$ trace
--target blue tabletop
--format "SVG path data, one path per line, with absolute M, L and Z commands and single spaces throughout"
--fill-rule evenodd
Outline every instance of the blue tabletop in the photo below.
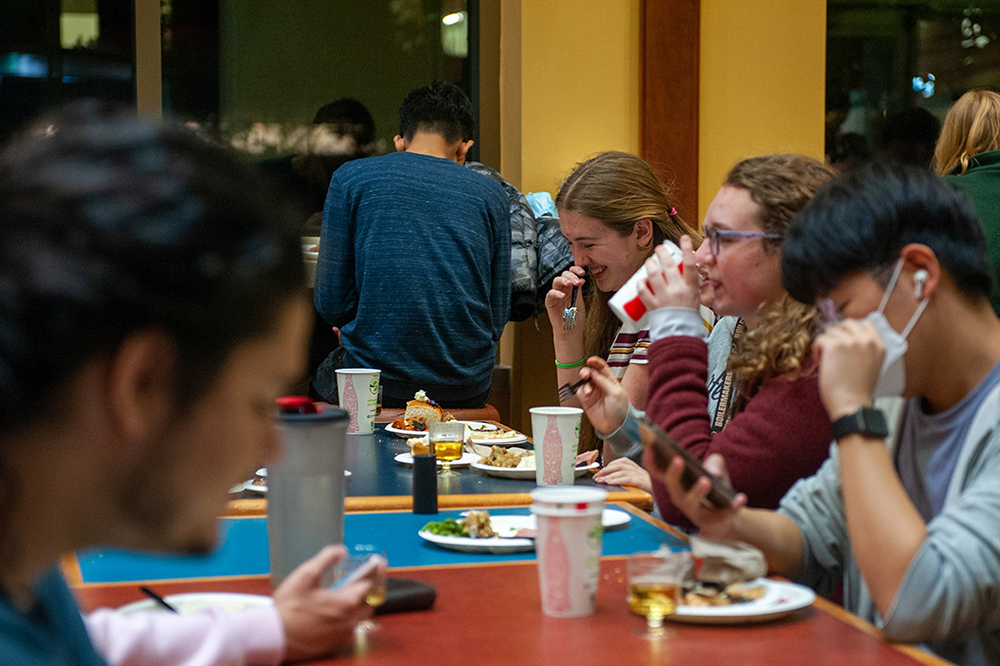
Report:
M 108 583 L 134 581 L 261 575 L 269 572 L 265 517 L 219 519 L 221 547 L 207 556 L 173 556 L 116 551 L 87 551 L 79 553 L 78 557 L 83 583 Z M 385 551 L 391 568 L 469 564 L 490 564 L 507 561 L 529 561 L 535 558 L 534 552 L 502 555 L 464 553 L 446 550 L 420 539 L 417 533 L 428 521 L 459 517 L 461 511 L 444 511 L 432 516 L 401 512 L 348 514 L 345 518 L 345 544 L 365 543 Z M 633 515 L 627 527 L 605 532 L 603 544 L 603 556 L 621 556 L 640 551 L 655 550 L 662 543 L 674 548 L 686 548 L 685 544 L 641 517 Z M 489 510 L 493 515 L 528 515 L 527 507 Z
M 409 453 L 410 449 L 405 440 L 385 431 L 385 424 L 376 424 L 375 433 L 367 436 L 347 436 L 346 467 L 352 474 L 347 480 L 345 494 L 349 497 L 372 497 L 412 495 L 412 467 L 395 462 L 395 456 L 402 453 Z M 535 480 L 517 480 L 497 478 L 468 467 L 456 468 L 457 476 L 449 478 L 438 478 L 438 494 L 484 494 L 527 493 L 536 488 Z M 593 482 L 592 475 L 588 474 L 575 480 L 578 485 L 598 486 L 613 492 L 622 492 L 624 488 Z M 241 497 L 261 497 L 251 491 L 245 491 Z M 525 442 L 515 446 L 530 449 L 533 444 Z

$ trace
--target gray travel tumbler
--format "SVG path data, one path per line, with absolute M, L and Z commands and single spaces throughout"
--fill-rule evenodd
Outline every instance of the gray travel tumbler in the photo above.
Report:
M 276 426 L 283 446 L 280 460 L 268 467 L 268 508 L 267 525 L 270 562 L 270 582 L 276 588 L 292 570 L 315 555 L 326 545 L 343 543 L 347 413 L 342 409 L 330 408 L 320 411 L 310 399 L 294 397 L 280 399 Z

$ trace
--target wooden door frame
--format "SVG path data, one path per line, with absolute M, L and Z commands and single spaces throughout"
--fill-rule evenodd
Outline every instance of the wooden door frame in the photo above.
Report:
M 694 226 L 698 226 L 698 187 L 700 44 L 700 0 L 642 0 L 640 34 L 640 155 L 650 163 L 665 182 L 672 183 L 675 189 L 675 205 L 683 220 Z

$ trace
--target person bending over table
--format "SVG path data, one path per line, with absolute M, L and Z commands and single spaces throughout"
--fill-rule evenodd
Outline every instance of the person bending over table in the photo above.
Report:
M 663 270 L 648 262 L 649 277 L 639 294 L 650 310 L 650 379 L 646 413 L 700 459 L 719 451 L 730 459 L 734 486 L 748 495 L 753 506 L 775 508 L 782 495 L 798 479 L 813 473 L 828 455 L 831 426 L 821 403 L 810 348 L 813 337 L 815 309 L 792 301 L 780 283 L 780 246 L 792 217 L 833 174 L 832 170 L 813 159 L 797 155 L 777 154 L 746 159 L 735 166 L 706 212 L 703 226 L 707 237 L 694 256 L 690 239 L 681 241 L 687 255 L 683 279 L 667 253 L 658 251 Z M 591 421 L 599 431 L 610 434 L 607 445 L 620 450 L 633 445 L 621 428 L 630 408 L 623 393 L 608 378 L 607 365 L 594 358 L 579 375 L 593 379 L 579 394 Z M 696 267 L 705 277 L 700 288 L 713 291 L 713 310 L 722 317 L 708 336 L 699 316 L 699 284 Z M 652 485 L 658 507 L 665 521 L 686 527 L 690 524 L 668 498 L 665 488 L 654 479 Z
M 342 547 L 329 547 L 296 570 L 274 593 L 275 606 L 237 614 L 211 612 L 186 617 L 153 612 L 122 617 L 107 609 L 89 616 L 86 626 L 57 566 L 60 554 L 93 546 L 203 554 L 215 546 L 217 517 L 225 506 L 228 490 L 249 469 L 275 459 L 279 446 L 272 419 L 274 402 L 301 373 L 311 324 L 296 219 L 252 167 L 206 143 L 181 126 L 161 125 L 112 112 L 96 102 L 81 102 L 37 123 L 0 155 L 0 476 L 0 662 L 6 666 L 61 664 L 264 664 L 322 655 L 351 641 L 355 624 L 372 612 L 363 600 L 385 568 L 335 592 L 320 586 L 320 576 L 344 556 Z
M 559 385 L 575 382 L 585 359 L 593 354 L 608 359 L 613 374 L 621 383 L 633 404 L 644 409 L 648 380 L 647 364 L 648 331 L 622 324 L 608 305 L 608 300 L 641 266 L 657 245 L 668 239 L 676 243 L 685 234 L 700 238 L 700 234 L 680 219 L 670 201 L 672 196 L 647 163 L 639 157 L 624 152 L 604 152 L 578 164 L 560 187 L 556 200 L 562 234 L 569 243 L 575 264 L 556 278 L 544 301 L 552 327 Z M 603 452 L 605 468 L 595 479 L 609 483 L 631 485 L 650 491 L 648 474 L 632 461 L 611 462 L 622 453 L 605 448 Z M 570 304 L 573 287 L 581 288 L 589 282 L 588 289 L 578 295 L 575 327 L 563 328 L 563 312 Z M 590 428 L 581 433 L 580 451 L 594 450 L 599 443 Z M 561 403 L 566 406 L 579 406 L 578 400 L 573 397 Z M 617 470 L 615 482 L 604 478 Z
M 944 658 L 964 664 L 1000 664 L 1000 472 L 1000 323 L 990 304 L 991 279 L 983 235 L 968 201 L 925 170 L 876 164 L 828 186 L 799 214 L 785 242 L 782 260 L 783 282 L 797 300 L 821 305 L 837 323 L 815 341 L 821 398 L 834 424 L 835 452 L 816 474 L 792 486 L 776 512 L 747 508 L 741 495 L 727 511 L 712 511 L 701 505 L 708 483 L 703 477 L 686 493 L 680 485 L 678 459 L 661 471 L 647 458 L 650 469 L 663 478 L 673 500 L 709 538 L 738 539 L 763 549 L 771 572 L 826 591 L 842 578 L 846 609 L 880 625 L 889 640 L 925 643 Z M 887 443 L 885 418 L 872 406 L 874 397 L 899 394 L 907 398 L 893 440 Z M 717 474 L 726 473 L 723 456 L 712 456 L 705 465 Z

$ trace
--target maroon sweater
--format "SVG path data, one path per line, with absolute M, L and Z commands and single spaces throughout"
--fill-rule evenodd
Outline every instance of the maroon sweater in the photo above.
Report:
M 702 461 L 712 452 L 723 455 L 733 488 L 747 494 L 749 507 L 775 509 L 784 494 L 797 479 L 813 474 L 828 456 L 832 436 L 830 419 L 820 399 L 817 372 L 808 372 L 793 382 L 782 376 L 768 380 L 721 432 L 712 435 L 707 407 L 707 346 L 703 340 L 687 336 L 672 336 L 653 343 L 649 350 L 649 388 L 646 403 L 646 414 Z M 654 474 L 652 480 L 656 502 L 666 522 L 687 527 L 692 525 L 671 502 L 665 486 Z

